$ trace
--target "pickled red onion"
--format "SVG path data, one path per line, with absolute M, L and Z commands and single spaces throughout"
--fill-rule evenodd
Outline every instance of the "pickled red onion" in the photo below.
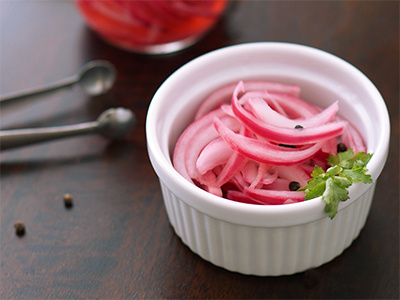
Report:
M 221 197 L 250 204 L 269 205 L 296 203 L 304 200 L 304 192 L 289 190 L 289 182 L 296 181 L 302 187 L 306 185 L 316 164 L 325 170 L 327 169 L 326 159 L 330 153 L 337 154 L 336 146 L 339 141 L 346 143 L 347 148 L 352 148 L 357 152 L 366 150 L 361 136 L 354 126 L 337 115 L 340 103 L 336 102 L 323 110 L 310 104 L 299 97 L 300 91 L 299 87 L 266 81 L 251 81 L 245 83 L 241 82 L 227 85 L 215 91 L 202 103 L 197 111 L 194 122 L 188 126 L 179 138 L 174 150 L 173 161 L 174 167 L 183 177 L 207 191 Z
M 254 133 L 277 143 L 302 144 L 313 143 L 335 137 L 342 134 L 347 123 L 344 121 L 331 122 L 317 127 L 312 127 L 300 129 L 280 127 L 273 124 L 263 122 L 258 119 L 248 111 L 247 111 L 239 104 L 238 95 L 240 91 L 244 92 L 244 86 L 242 81 L 237 86 L 232 97 L 232 108 L 234 113 L 241 122 Z
M 202 103 L 198 109 L 195 118 L 196 120 L 205 114 L 221 105 L 221 104 L 230 102 L 232 94 L 236 87 L 238 83 L 232 83 L 224 86 L 218 89 L 209 95 Z M 290 85 L 267 81 L 247 81 L 246 84 L 246 88 L 251 91 L 261 91 L 276 92 L 282 94 L 294 95 L 294 97 L 298 97 L 300 93 L 299 87 L 294 85 Z
M 222 123 L 223 122 L 216 117 L 214 119 L 214 125 L 216 129 L 221 136 L 228 144 L 231 148 L 246 157 L 255 161 L 268 164 L 277 165 L 288 165 L 299 164 L 309 159 L 322 147 L 322 143 L 318 143 L 306 149 L 302 150 L 286 151 L 288 150 L 278 150 L 277 147 L 272 144 L 260 140 L 247 137 L 233 132 Z

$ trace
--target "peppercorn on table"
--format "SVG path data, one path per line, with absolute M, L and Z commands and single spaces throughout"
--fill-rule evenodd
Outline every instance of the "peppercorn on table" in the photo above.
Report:
M 92 97 L 75 87 L 31 98 L 19 103 L 0 104 L 1 130 L 69 125 L 93 121 L 104 111 L 113 107 L 130 108 L 136 115 L 136 125 L 127 137 L 119 141 L 110 141 L 98 135 L 87 135 L 42 143 L 0 152 L 1 199 L 0 222 L 1 237 L 0 299 L 39 299 L 46 298 L 69 299 L 92 298 L 106 299 L 215 298 L 224 299 L 275 298 L 368 298 L 399 299 L 399 86 L 399 3 L 395 1 L 231 1 L 219 22 L 200 40 L 188 48 L 175 53 L 160 55 L 146 55 L 129 52 L 110 45 L 89 29 L 72 1 L 0 1 L 0 95 L 38 86 L 70 76 L 88 61 L 99 59 L 110 61 L 117 71 L 116 83 L 107 94 Z M 228 271 L 205 261 L 183 244 L 169 223 L 163 201 L 159 183 L 148 157 L 145 134 L 145 123 L 148 106 L 156 90 L 169 75 L 184 64 L 205 53 L 225 46 L 258 41 L 291 42 L 315 47 L 343 58 L 365 73 L 377 87 L 386 102 L 391 120 L 391 142 L 388 161 L 377 183 L 374 198 L 368 219 L 358 238 L 339 257 L 317 268 L 289 276 L 272 277 L 250 276 Z

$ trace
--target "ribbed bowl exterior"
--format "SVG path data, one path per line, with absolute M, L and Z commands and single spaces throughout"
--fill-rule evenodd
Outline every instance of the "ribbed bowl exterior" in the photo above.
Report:
M 176 233 L 191 250 L 207 261 L 231 271 L 252 275 L 269 276 L 289 275 L 319 266 L 330 261 L 342 253 L 353 241 L 357 237 L 364 226 L 369 212 L 376 184 L 371 184 L 368 190 L 350 205 L 339 211 L 333 220 L 327 217 L 308 223 L 285 227 L 255 227 L 232 223 L 214 218 L 195 209 L 179 198 L 160 180 L 161 188 L 165 205 L 169 220 Z

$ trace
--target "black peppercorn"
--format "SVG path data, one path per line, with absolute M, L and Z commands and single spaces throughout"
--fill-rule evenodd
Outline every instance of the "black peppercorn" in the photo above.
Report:
M 73 200 L 72 202 L 73 199 L 71 195 L 69 194 L 65 194 L 63 200 L 64 198 L 64 204 L 66 208 L 72 208 L 73 204 Z
M 14 224 L 15 230 L 16 235 L 20 237 L 24 236 L 25 232 L 25 224 L 23 222 L 19 221 Z
M 294 181 L 293 181 L 289 183 L 289 190 L 292 191 L 296 191 L 300 188 L 300 184 L 298 182 Z
M 296 146 L 294 145 L 289 145 L 280 143 L 279 146 L 289 148 L 296 148 Z
M 302 129 L 305 128 L 301 125 L 297 125 L 296 124 L 295 129 Z
M 338 143 L 337 146 L 337 152 L 343 152 L 347 151 L 347 146 L 343 143 Z

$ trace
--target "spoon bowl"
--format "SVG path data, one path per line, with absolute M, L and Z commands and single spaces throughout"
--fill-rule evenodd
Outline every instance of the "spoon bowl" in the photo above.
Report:
M 107 61 L 101 60 L 96 60 L 88 63 L 83 66 L 80 71 L 77 83 L 81 90 L 87 94 L 93 96 L 104 94 L 110 90 L 114 84 L 116 79 L 116 73 L 115 69 L 113 65 Z
M 110 139 L 114 139 L 118 140 L 126 136 L 130 132 L 136 121 L 136 117 L 131 110 L 120 107 L 116 108 L 111 108 L 105 111 L 98 117 L 97 122 L 97 131 L 104 137 Z

